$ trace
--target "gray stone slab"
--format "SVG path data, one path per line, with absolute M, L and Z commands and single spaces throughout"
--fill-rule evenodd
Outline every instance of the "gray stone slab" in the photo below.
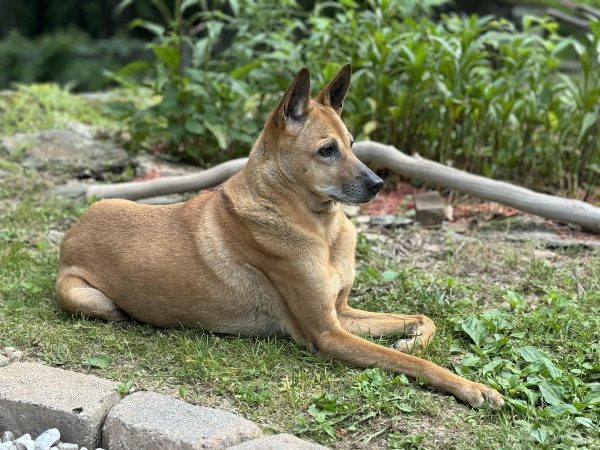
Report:
M 99 443 L 101 426 L 110 408 L 119 402 L 120 396 L 116 390 L 117 384 L 94 376 L 48 367 L 37 363 L 23 362 L 16 362 L 0 369 L 0 425 L 18 435 L 28 432 L 36 436 L 50 428 L 58 428 L 64 441 L 75 442 L 95 449 Z
M 328 450 L 328 448 L 315 443 L 309 442 L 301 439 L 289 434 L 277 434 L 263 437 L 255 440 L 245 442 L 235 446 L 229 447 L 228 450 Z
M 126 397 L 110 411 L 103 428 L 103 447 L 112 450 L 129 450 L 133 449 L 156 450 L 168 449 L 179 450 L 212 449 L 223 449 L 262 436 L 261 430 L 255 423 L 229 412 L 191 405 L 183 401 L 152 392 L 136 392 Z

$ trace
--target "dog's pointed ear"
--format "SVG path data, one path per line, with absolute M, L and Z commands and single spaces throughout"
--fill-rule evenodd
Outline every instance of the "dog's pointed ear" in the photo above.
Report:
M 347 63 L 341 69 L 328 85 L 322 89 L 315 99 L 315 101 L 326 106 L 330 106 L 339 114 L 341 114 L 343 107 L 343 102 L 347 94 L 351 80 L 352 68 L 351 63 Z
M 309 110 L 310 94 L 310 76 L 307 68 L 302 68 L 296 75 L 286 91 L 276 110 L 275 120 L 279 123 L 284 123 L 290 121 L 302 121 L 306 116 Z

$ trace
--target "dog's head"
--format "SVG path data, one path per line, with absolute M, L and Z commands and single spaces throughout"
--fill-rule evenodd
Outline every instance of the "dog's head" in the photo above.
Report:
M 352 152 L 353 139 L 340 117 L 351 78 L 351 65 L 347 64 L 315 98 L 311 100 L 309 71 L 305 68 L 299 71 L 265 124 L 262 136 L 264 147 L 268 149 L 268 158 L 274 162 L 280 175 L 295 186 L 306 190 L 322 202 L 333 201 L 345 203 L 363 203 L 373 199 L 383 186 L 383 181 L 360 161 Z

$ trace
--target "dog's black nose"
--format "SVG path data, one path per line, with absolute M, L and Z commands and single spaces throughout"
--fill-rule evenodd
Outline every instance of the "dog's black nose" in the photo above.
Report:
M 376 175 L 372 174 L 374 175 L 370 177 L 369 178 L 367 182 L 367 187 L 370 193 L 371 193 L 375 194 L 379 192 L 383 186 L 384 182 L 381 178 Z

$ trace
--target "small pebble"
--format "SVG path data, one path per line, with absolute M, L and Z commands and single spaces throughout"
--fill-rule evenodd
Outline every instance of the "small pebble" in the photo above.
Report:
M 14 434 L 10 431 L 6 431 L 2 434 L 1 438 L 1 442 L 6 443 L 4 442 L 13 441 L 14 439 Z
M 0 367 L 4 367 L 7 366 L 10 362 L 9 358 L 3 355 L 0 355 Z
M 34 442 L 31 437 L 30 434 L 24 434 L 24 435 L 20 437 L 14 442 L 16 445 L 16 450 L 35 450 L 35 446 Z
M 69 443 L 62 443 L 58 445 L 58 449 L 61 450 L 79 450 L 79 446 L 77 444 Z
M 12 362 L 20 360 L 24 352 L 17 350 L 8 355 L 10 361 Z
M 45 431 L 36 438 L 34 450 L 49 450 L 60 438 L 60 434 L 59 429 L 53 428 Z
M 14 347 L 9 347 L 11 346 L 3 348 L 3 352 L 8 355 L 18 350 Z

